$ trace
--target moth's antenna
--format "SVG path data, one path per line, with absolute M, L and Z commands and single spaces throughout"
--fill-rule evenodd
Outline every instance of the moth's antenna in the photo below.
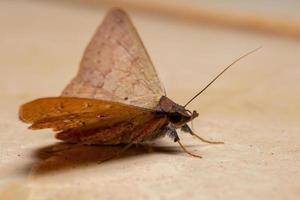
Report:
M 201 94 L 203 92 L 215 81 L 226 71 L 232 66 L 239 61 L 249 55 L 260 49 L 262 47 L 259 47 L 245 54 L 237 59 L 228 66 L 220 73 L 208 84 L 199 92 L 184 105 L 184 107 L 185 107 Z

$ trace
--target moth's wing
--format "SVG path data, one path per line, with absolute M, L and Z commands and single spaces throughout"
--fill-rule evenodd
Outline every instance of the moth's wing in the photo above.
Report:
M 61 131 L 57 134 L 57 138 L 68 142 L 92 144 L 113 144 L 137 142 L 141 141 L 148 135 L 154 133 L 156 129 L 157 129 L 167 122 L 166 118 L 157 114 L 151 110 L 128 105 L 119 103 L 106 101 L 71 97 L 53 97 L 34 100 L 21 106 L 19 116 L 22 121 L 32 124 L 31 128 L 35 129 L 52 128 L 56 131 Z
M 155 115 L 154 113 L 148 112 L 146 113 L 141 113 L 124 121 L 117 123 L 112 126 L 104 127 L 94 127 L 92 128 L 82 127 L 70 129 L 60 132 L 56 136 L 56 138 L 68 142 L 74 143 L 95 144 L 109 144 L 132 143 L 138 143 L 152 138 L 156 138 L 157 130 L 168 122 L 165 117 Z
M 22 121 L 32 124 L 31 129 L 53 128 L 55 131 L 62 130 L 68 130 L 74 128 L 91 129 L 97 127 L 102 127 L 113 126 L 113 125 L 129 119 L 137 115 L 143 115 L 141 114 L 152 112 L 151 110 L 114 102 L 99 100 L 71 97 L 55 97 L 51 98 L 46 98 L 38 99 L 22 105 L 19 111 L 19 116 Z
M 127 14 L 123 11 L 119 9 L 112 9 L 106 16 L 103 22 L 97 30 L 85 51 L 80 64 L 79 72 L 76 76 L 62 92 L 62 96 L 81 97 L 114 101 L 137 106 L 147 108 L 155 108 L 161 96 L 165 95 L 165 91 L 159 79 L 156 71 L 148 55 L 136 30 Z

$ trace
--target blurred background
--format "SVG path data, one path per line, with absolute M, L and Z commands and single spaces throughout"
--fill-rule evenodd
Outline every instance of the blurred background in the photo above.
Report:
M 215 0 L 72 0 L 0 0 L 0 167 L 0 199 L 66 199 L 95 199 L 99 198 L 122 199 L 138 198 L 143 199 L 197 199 L 201 198 L 212 199 L 298 199 L 300 195 L 300 126 L 300 2 L 296 0 L 229 0 L 225 1 Z M 183 104 L 210 81 L 214 76 L 235 59 L 252 49 L 262 46 L 260 50 L 238 63 L 199 98 L 189 105 L 190 109 L 199 111 L 200 115 L 194 122 L 195 130 L 205 137 L 226 141 L 224 146 L 209 146 L 201 144 L 186 135 L 181 136 L 190 149 L 203 155 L 205 159 L 196 161 L 182 154 L 155 153 L 145 156 L 136 156 L 99 166 L 94 158 L 90 160 L 84 156 L 75 162 L 65 159 L 65 154 L 61 156 L 56 155 L 41 159 L 34 154 L 36 150 L 56 142 L 51 132 L 47 130 L 40 134 L 26 130 L 26 125 L 19 122 L 17 114 L 19 105 L 32 99 L 48 96 L 57 96 L 75 74 L 84 49 L 106 12 L 112 7 L 123 7 L 130 15 L 166 88 L 168 96 L 179 104 Z M 162 141 L 163 146 L 177 146 L 167 139 Z M 50 172 L 42 175 L 38 172 L 50 168 Z

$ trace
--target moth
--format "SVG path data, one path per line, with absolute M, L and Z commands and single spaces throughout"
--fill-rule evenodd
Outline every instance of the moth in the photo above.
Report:
M 223 142 L 214 142 L 206 140 L 193 132 L 187 123 L 198 117 L 198 112 L 189 110 L 185 107 L 200 94 L 234 63 L 251 52 L 241 57 L 226 68 L 202 90 L 183 106 L 179 105 L 168 98 L 155 69 L 136 30 L 127 14 L 119 8 L 114 8 L 107 14 L 86 48 L 77 75 L 65 88 L 60 96 L 37 99 L 21 106 L 19 110 L 19 118 L 24 122 L 31 124 L 30 129 L 38 129 L 51 128 L 57 133 L 55 138 L 70 143 L 111 145 L 126 144 L 124 150 L 132 145 L 152 140 L 168 135 L 173 141 L 178 143 L 185 152 L 196 157 L 202 157 L 187 150 L 181 142 L 177 133 L 178 129 L 188 133 L 207 143 L 221 144 Z

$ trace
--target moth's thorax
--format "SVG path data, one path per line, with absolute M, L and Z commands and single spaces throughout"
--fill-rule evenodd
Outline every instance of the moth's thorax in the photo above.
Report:
M 177 104 L 173 101 L 167 97 L 166 96 L 162 96 L 160 99 L 158 104 L 156 110 L 160 112 L 165 112 L 169 113 L 167 112 L 185 111 L 185 108 L 184 107 L 179 105 L 180 104 Z
M 162 96 L 156 108 L 156 111 L 164 114 L 167 115 L 168 119 L 171 123 L 175 125 L 180 126 L 190 121 L 194 118 L 198 116 L 198 113 L 195 111 L 192 112 L 186 109 L 182 106 L 176 103 L 167 97 L 166 96 Z

